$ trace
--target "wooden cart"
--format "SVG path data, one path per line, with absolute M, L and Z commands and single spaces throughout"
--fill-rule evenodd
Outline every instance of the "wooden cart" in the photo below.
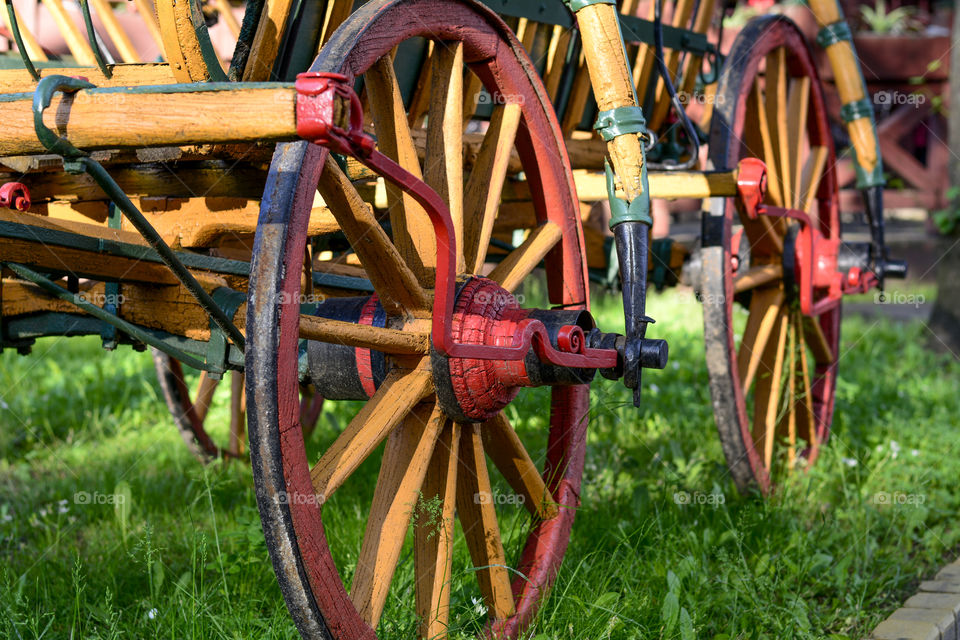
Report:
M 598 375 L 624 382 L 640 405 L 643 368 L 664 368 L 668 355 L 644 311 L 648 278 L 667 285 L 683 270 L 702 300 L 712 401 L 730 472 L 739 487 L 771 491 L 778 473 L 811 463 L 828 435 L 834 406 L 842 298 L 903 274 L 906 265 L 887 259 L 882 236 L 882 172 L 872 114 L 845 24 L 834 0 L 811 0 L 835 74 L 874 234 L 871 244 L 842 244 L 833 148 L 819 79 L 805 39 L 788 19 L 769 15 L 749 23 L 729 52 L 718 52 L 707 32 L 721 9 L 714 0 L 678 0 L 664 17 L 660 3 L 593 1 L 409 0 L 248 2 L 231 64 L 223 68 L 207 33 L 207 21 L 233 16 L 226 1 L 207 11 L 197 3 L 157 0 L 155 30 L 168 62 L 110 64 L 85 0 L 80 2 L 86 30 L 63 20 L 76 64 L 52 62 L 7 6 L 7 27 L 24 67 L 0 72 L 0 157 L 4 169 L 0 219 L 3 345 L 25 350 L 40 336 L 98 334 L 108 349 L 120 344 L 154 348 L 162 387 L 185 437 L 200 456 L 242 455 L 245 423 L 264 531 L 284 599 L 303 637 L 375 638 L 403 548 L 412 547 L 414 603 L 421 638 L 448 637 L 451 601 L 470 592 L 452 568 L 454 539 L 463 534 L 493 637 L 518 637 L 536 614 L 561 564 L 578 504 L 589 415 L 589 383 Z M 337 519 L 336 491 L 384 443 L 365 536 L 347 559 L 332 552 L 324 525 Z M 649 241 L 650 199 L 704 198 L 703 237 L 691 253 Z M 626 335 L 604 332 L 590 315 L 590 267 L 618 274 L 626 323 Z M 325 402 L 363 401 L 354 418 L 315 460 L 304 445 Z M 537 449 L 517 435 L 503 409 L 527 393 L 548 403 L 548 430 Z M 523 530 L 502 537 L 487 462 L 488 456 L 530 513 Z M 206 411 L 221 375 L 232 371 L 230 440 L 218 444 L 206 431 Z M 584 201 L 608 200 L 612 240 L 583 230 Z M 94 3 L 110 38 L 120 49 L 108 2 Z M 683 106 L 692 95 L 708 107 L 699 129 Z M 520 304 L 520 286 L 543 288 L 543 305 Z M 181 364 L 204 372 L 197 392 L 188 390 Z M 742 331 L 732 321 L 738 307 L 748 314 Z

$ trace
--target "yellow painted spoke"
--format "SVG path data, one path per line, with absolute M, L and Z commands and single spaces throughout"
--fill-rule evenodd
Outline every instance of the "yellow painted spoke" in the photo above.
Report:
M 738 358 L 739 377 L 745 394 L 749 389 L 757 372 L 762 357 L 780 314 L 784 299 L 784 292 L 779 286 L 763 289 L 758 289 L 753 292 L 750 305 L 750 311 L 747 323 L 739 349 Z
M 391 433 L 387 440 L 363 542 L 351 590 L 351 598 L 360 615 L 371 627 L 376 628 L 380 619 L 408 527 L 418 499 L 444 418 L 436 402 L 420 405 L 405 418 L 400 426 Z
M 500 202 L 502 192 L 521 115 L 521 107 L 515 104 L 507 104 L 495 108 L 465 190 L 463 244 L 466 270 L 470 273 L 478 273 L 483 265 Z
M 417 178 L 423 178 L 416 149 L 407 119 L 407 115 L 390 56 L 385 56 L 375 63 L 365 74 L 365 84 L 380 151 L 394 160 Z M 386 190 L 394 243 L 401 255 L 423 286 L 432 288 L 434 281 L 433 273 L 436 263 L 436 243 L 432 225 L 426 213 L 414 199 L 387 181 Z
M 817 193 L 826 168 L 828 153 L 828 148 L 824 146 L 817 146 L 812 149 L 803 170 L 801 181 L 803 187 L 802 196 L 798 208 L 809 214 L 813 213 L 813 206 L 817 199 Z
M 432 69 L 431 97 L 429 108 L 424 179 L 448 205 L 454 226 L 457 251 L 457 273 L 465 272 L 463 252 L 463 43 L 440 43 L 435 45 L 435 59 Z
M 786 348 L 787 329 L 789 317 L 786 311 L 780 308 L 776 316 L 773 329 L 762 355 L 754 392 L 754 414 L 753 437 L 754 445 L 762 451 L 765 465 L 767 469 L 771 468 L 782 385 L 783 364 Z
M 790 158 L 789 174 L 785 174 L 785 180 L 790 186 L 790 193 L 789 206 L 793 208 L 799 208 L 801 199 L 801 174 L 802 168 L 800 160 L 805 151 L 804 146 L 806 135 L 810 94 L 810 78 L 805 76 L 792 80 L 790 87 L 787 121 L 787 129 L 789 137 L 789 148 L 786 155 Z
M 540 473 L 506 416 L 502 412 L 482 425 L 481 431 L 485 448 L 496 466 L 513 489 L 524 498 L 524 505 L 531 514 L 542 519 L 549 519 L 557 515 L 558 507 L 546 486 Z
M 451 567 L 452 561 L 459 445 L 461 426 L 448 420 L 444 424 L 429 464 L 422 492 L 425 505 L 438 504 L 440 509 L 427 508 L 421 509 L 414 529 L 415 597 L 417 615 L 420 620 L 419 636 L 424 639 L 440 638 L 446 636 L 449 614 Z
M 463 424 L 461 430 L 458 478 L 456 495 L 457 511 L 476 572 L 477 577 L 488 611 L 493 618 L 507 618 L 515 612 L 509 577 L 482 443 L 479 425 Z
M 744 273 L 737 275 L 734 281 L 734 289 L 735 293 L 741 293 L 758 287 L 762 287 L 782 280 L 783 274 L 782 266 L 778 264 L 769 264 L 752 267 Z
M 832 363 L 834 360 L 833 350 L 819 322 L 819 318 L 805 317 L 803 319 L 804 337 L 807 344 L 813 353 L 815 362 L 819 365 L 826 365 Z
M 364 325 L 352 322 L 334 320 L 308 315 L 300 315 L 299 334 L 301 338 L 355 347 L 374 349 L 388 354 L 407 355 L 429 354 L 430 350 L 429 334 L 420 332 Z
M 505 289 L 512 292 L 536 267 L 561 238 L 562 231 L 558 225 L 552 222 L 548 222 L 530 231 L 525 241 L 508 255 L 489 275 L 490 279 L 496 281 Z
M 210 376 L 208 372 L 202 370 L 196 394 L 193 404 L 195 415 L 201 423 L 204 421 L 209 409 L 215 391 L 220 381 Z
M 406 415 L 417 404 L 432 391 L 432 377 L 425 364 L 412 371 L 394 371 L 389 374 L 374 395 L 364 406 L 311 470 L 311 476 L 316 494 L 324 500 L 328 499 L 343 482 Z
M 401 316 L 413 314 L 430 309 L 430 302 L 417 277 L 376 219 L 370 208 L 332 157 L 328 157 L 318 188 L 321 195 L 365 268 L 365 272 L 378 294 L 382 305 L 388 314 Z
M 770 130 L 773 149 L 773 154 L 768 162 L 768 169 L 776 168 L 777 179 L 780 189 L 780 206 L 790 206 L 792 199 L 790 176 L 792 175 L 792 164 L 789 152 L 789 135 L 787 117 L 788 102 L 787 97 L 787 83 L 786 48 L 780 47 L 766 57 L 765 92 L 766 101 L 765 106 L 767 122 Z

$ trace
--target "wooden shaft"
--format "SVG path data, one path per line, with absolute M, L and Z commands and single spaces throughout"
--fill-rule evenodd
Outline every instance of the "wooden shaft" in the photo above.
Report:
M 111 65 L 112 78 L 106 78 L 97 67 L 83 68 L 42 68 L 37 70 L 41 78 L 52 75 L 61 75 L 72 76 L 80 74 L 99 88 L 126 86 L 144 86 L 170 84 L 176 82 L 168 64 L 162 63 L 146 63 L 142 64 Z M 5 94 L 34 92 L 37 82 L 25 68 L 0 70 L 0 86 Z
M 825 48 L 834 77 L 841 103 L 847 104 L 867 98 L 866 88 L 857 57 L 851 41 L 839 41 Z M 847 130 L 857 154 L 857 160 L 866 172 L 871 173 L 875 168 L 879 159 L 878 142 L 872 121 L 869 117 L 862 117 L 847 124 Z M 837 0 L 810 0 L 809 4 L 820 26 L 823 27 L 844 20 L 843 14 Z
M 368 348 L 394 354 L 428 354 L 430 350 L 429 334 L 364 325 L 306 315 L 300 315 L 300 338 L 363 348 Z
M 735 197 L 737 193 L 737 184 L 736 171 L 724 172 L 692 172 L 652 171 L 648 174 L 650 197 L 669 200 L 687 198 L 700 199 L 712 197 Z M 608 196 L 604 174 L 576 171 L 574 175 L 578 197 L 581 202 L 592 202 L 605 201 Z
M 96 59 L 88 42 L 71 18 L 60 0 L 42 0 L 43 5 L 48 9 L 72 54 L 80 64 L 92 66 L 96 65 Z
M 117 49 L 124 63 L 135 63 L 140 62 L 139 56 L 132 42 L 120 24 L 110 5 L 109 0 L 91 0 L 97 15 L 102 22 L 110 38 Z
M 90 90 L 80 91 L 70 97 L 58 92 L 44 115 L 44 123 L 54 131 L 67 137 L 72 144 L 82 150 L 154 147 L 227 142 L 263 142 L 296 139 L 295 90 L 289 86 L 218 91 L 202 91 L 202 84 L 197 91 L 174 93 L 125 93 Z M 5 131 L 0 143 L 0 156 L 45 153 L 45 149 L 35 135 L 31 94 L 24 99 L 0 103 L 0 130 Z
M 576 16 L 583 39 L 583 48 L 596 100 L 600 111 L 627 106 L 636 106 L 632 77 L 626 59 L 615 4 L 591 4 L 577 11 Z M 619 177 L 627 200 L 631 201 L 642 194 L 641 172 L 643 161 L 643 152 L 641 140 L 636 134 L 625 134 L 615 138 L 608 143 L 608 150 L 616 173 Z

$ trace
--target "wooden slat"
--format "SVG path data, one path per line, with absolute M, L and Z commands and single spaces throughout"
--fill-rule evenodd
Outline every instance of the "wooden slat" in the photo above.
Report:
M 230 431 L 228 450 L 232 455 L 239 456 L 244 452 L 244 438 L 246 419 L 244 373 L 237 371 L 231 372 Z
M 566 60 L 573 31 L 556 24 L 553 28 L 547 53 L 545 70 L 543 75 L 545 87 L 550 101 L 555 104 L 557 100 L 557 96 L 564 69 L 566 68 Z
M 214 393 L 219 384 L 220 380 L 211 377 L 209 373 L 205 371 L 201 371 L 196 393 L 192 403 L 198 420 L 202 423 L 205 419 L 210 407 Z
M 479 77 L 467 68 L 463 81 L 464 85 L 463 114 L 463 125 L 464 131 L 473 117 L 479 104 L 479 97 L 483 91 L 483 84 Z
M 781 308 L 778 311 L 770 338 L 767 342 L 761 359 L 754 394 L 753 443 L 763 455 L 764 462 L 767 469 L 771 468 L 775 439 L 775 433 L 782 388 L 782 377 L 787 335 L 788 313 Z
M 525 241 L 502 261 L 497 266 L 487 277 L 497 282 L 505 289 L 512 292 L 536 267 L 561 238 L 562 231 L 559 225 L 549 221 L 531 231 Z
M 382 305 L 388 314 L 400 316 L 425 313 L 430 307 L 430 303 L 416 276 L 376 219 L 368 204 L 364 202 L 356 190 L 332 157 L 328 157 L 318 188 L 320 193 L 340 224 L 342 230 L 364 266 L 367 276 L 378 293 Z
M 180 83 L 205 82 L 213 78 L 202 53 L 203 47 L 194 22 L 191 2 L 172 0 L 154 0 L 163 44 L 162 49 L 174 75 Z
M 458 42 L 438 42 L 436 46 L 434 63 L 432 67 L 432 88 L 429 109 L 424 179 L 448 205 L 453 223 L 457 253 L 457 273 L 465 273 L 463 248 L 464 230 L 463 143 L 463 44 Z
M 400 426 L 392 432 L 387 440 L 355 574 L 352 583 L 350 596 L 360 615 L 371 627 L 376 628 L 381 616 L 412 515 L 420 493 L 441 427 L 446 420 L 436 402 L 422 404 L 408 415 Z
M 241 27 L 236 17 L 233 12 L 230 0 L 214 0 L 220 19 L 224 21 L 228 29 L 234 38 L 238 37 L 240 33 Z
M 14 7 L 15 15 L 24 44 L 26 50 L 32 61 L 47 61 L 48 57 L 22 19 L 18 10 Z M 9 19 L 7 7 L 8 0 L 0 0 L 0 23 L 12 30 Z M 4 84 L 4 92 L 12 92 L 7 88 Z M 22 73 L 28 74 L 25 68 Z
M 515 104 L 506 104 L 495 109 L 464 192 L 464 210 L 463 249 L 466 271 L 470 273 L 478 273 L 484 263 L 493 227 L 500 205 L 502 191 L 521 115 L 521 107 Z
M 96 59 L 90 46 L 85 36 L 73 21 L 63 5 L 62 0 L 41 0 L 55 22 L 69 49 L 79 64 L 86 66 L 96 66 Z
M 779 176 L 779 162 L 775 142 L 774 133 L 771 128 L 764 96 L 758 83 L 756 83 L 748 99 L 748 109 L 745 124 L 746 128 L 752 128 L 751 122 L 756 122 L 756 130 L 760 135 L 762 147 L 760 153 L 767 166 L 768 180 L 768 200 L 776 206 L 783 206 L 783 198 Z M 754 154 L 758 152 L 751 149 Z M 768 95 L 765 100 L 770 100 Z
M 766 57 L 765 88 L 766 99 L 765 106 L 767 124 L 770 130 L 773 155 L 769 157 L 773 161 L 768 163 L 768 173 L 774 173 L 775 166 L 776 179 L 780 188 L 780 206 L 789 207 L 792 201 L 792 186 L 789 178 L 792 174 L 792 160 L 789 153 L 789 134 L 787 118 L 788 103 L 787 96 L 788 75 L 785 47 L 780 47 Z
M 750 311 L 739 349 L 738 354 L 738 367 L 741 386 L 746 395 L 757 372 L 763 354 L 773 332 L 784 301 L 784 293 L 781 287 L 771 287 L 764 289 L 757 289 L 753 291 L 750 304 Z
M 117 18 L 108 0 L 89 0 L 101 21 L 110 39 L 116 47 L 119 54 L 124 63 L 137 63 L 142 62 L 132 42 Z
M 563 117 L 561 130 L 564 138 L 569 138 L 579 125 L 583 117 L 584 112 L 591 89 L 590 75 L 585 63 L 585 59 L 581 54 L 578 64 L 578 68 L 573 83 L 570 95 L 567 101 Z
M 375 394 L 364 406 L 311 470 L 311 476 L 316 493 L 324 499 L 329 498 L 333 493 L 370 453 L 409 412 L 418 403 L 432 391 L 432 378 L 428 368 L 418 368 L 410 371 L 395 370 L 389 373 Z
M 543 519 L 549 519 L 558 515 L 558 507 L 546 486 L 540 473 L 506 416 L 502 412 L 482 425 L 481 432 L 485 449 L 496 466 L 513 489 L 524 498 L 524 506 L 533 516 Z
M 275 62 L 285 33 L 291 9 L 293 5 L 293 0 L 267 0 L 252 44 L 248 60 L 244 69 L 243 80 L 249 82 L 273 80 L 272 71 Z
M 778 417 L 775 433 L 775 441 L 779 443 L 786 441 L 787 445 L 787 469 L 793 469 L 796 458 L 797 432 L 797 379 L 796 374 L 797 364 L 797 327 L 792 321 L 788 321 L 787 326 L 786 351 L 784 358 L 784 365 L 786 369 L 785 380 L 785 386 L 783 391 L 785 407 L 785 412 Z M 788 318 L 795 318 L 795 313 L 789 313 Z
M 417 153 L 407 121 L 407 116 L 390 56 L 385 56 L 371 67 L 365 74 L 366 86 L 380 151 L 393 159 L 417 178 L 423 178 Z M 400 254 L 423 286 L 432 288 L 436 261 L 436 241 L 432 225 L 426 213 L 414 199 L 388 182 L 387 191 L 393 240 Z
M 443 427 L 428 468 L 422 491 L 424 508 L 420 509 L 414 530 L 415 600 L 417 614 L 420 621 L 419 634 L 421 638 L 440 638 L 447 634 L 451 585 L 453 549 L 455 526 L 454 522 L 460 433 L 460 425 L 447 420 Z
M 138 12 L 142 18 L 153 41 L 161 51 L 165 50 L 155 8 L 150 0 L 133 0 Z
M 142 63 L 144 64 L 115 65 L 111 67 L 112 77 L 107 79 L 98 68 L 82 68 L 83 76 L 96 86 L 102 88 L 122 86 L 171 84 L 176 81 L 169 66 L 164 63 Z M 5 93 L 32 93 L 37 83 L 25 68 L 0 70 L 0 85 Z M 37 70 L 41 78 L 51 75 L 77 75 L 78 68 L 62 67 L 64 68 L 43 68 Z M 0 6 L 0 15 L 4 12 Z
M 463 424 L 461 434 L 457 490 L 457 509 L 483 597 L 491 617 L 501 619 L 511 616 L 515 611 L 508 572 L 495 509 L 493 492 L 490 484 L 479 425 Z

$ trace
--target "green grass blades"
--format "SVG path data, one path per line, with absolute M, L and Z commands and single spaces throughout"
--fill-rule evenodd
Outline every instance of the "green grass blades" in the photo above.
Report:
M 834 433 L 814 470 L 791 477 L 770 499 L 737 495 L 728 476 L 713 421 L 704 365 L 700 305 L 690 292 L 676 291 L 651 297 L 648 313 L 658 320 L 648 335 L 670 340 L 671 362 L 665 371 L 644 373 L 644 408 L 637 410 L 620 384 L 599 379 L 594 389 L 582 503 L 566 559 L 554 590 L 527 635 L 527 640 L 687 638 L 858 638 L 865 635 L 956 550 L 960 537 L 953 520 L 960 507 L 960 460 L 955 451 L 960 365 L 924 351 L 925 326 L 849 316 L 844 327 Z M 40 340 L 27 358 L 6 350 L 0 358 L 0 632 L 9 638 L 295 638 L 262 539 L 249 467 L 236 463 L 199 466 L 183 445 L 160 398 L 149 355 L 123 348 L 109 355 L 94 339 Z M 327 533 L 343 575 L 352 576 L 379 465 L 378 452 L 332 498 Z M 485 611 L 460 537 L 454 559 L 452 638 L 471 637 L 482 628 Z M 381 637 L 408 640 L 415 635 L 412 558 L 409 535 L 379 630 Z M 546 437 L 545 390 L 523 393 L 506 412 L 532 450 L 541 450 Z M 329 402 L 309 446 L 313 457 L 346 425 L 358 404 Z M 530 524 L 521 505 L 497 504 L 507 548 L 514 548 Z M 619 296 L 594 292 L 595 314 L 605 331 L 622 328 Z M 224 438 L 229 414 L 226 393 L 217 393 L 208 423 Z M 495 489 L 509 490 L 494 470 Z

